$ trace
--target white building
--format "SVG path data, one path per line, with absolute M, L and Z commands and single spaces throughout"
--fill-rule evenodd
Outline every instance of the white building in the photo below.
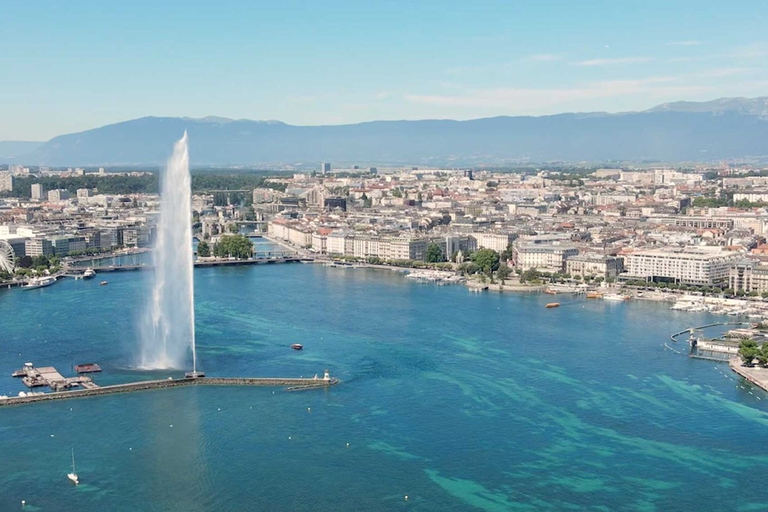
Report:
M 586 276 L 588 275 L 601 276 L 605 278 L 614 278 L 623 270 L 623 259 L 619 257 L 602 255 L 603 254 L 579 254 L 568 258 L 565 263 L 565 270 L 567 274 Z
M 9 172 L 0 172 L 0 191 L 11 191 L 13 188 L 13 175 Z
M 510 243 L 514 240 L 514 236 L 506 233 L 483 233 L 477 232 L 472 234 L 472 237 L 476 239 L 476 248 L 485 248 L 493 250 L 500 253 L 506 250 Z
M 625 255 L 625 267 L 627 271 L 627 277 L 632 277 L 649 280 L 670 280 L 680 283 L 698 285 L 711 285 L 718 284 L 728 281 L 730 268 L 742 258 L 743 254 L 738 251 L 726 251 L 719 247 L 685 247 L 677 248 L 653 249 L 636 251 Z
M 513 262 L 514 266 L 523 270 L 534 269 L 550 272 L 561 272 L 565 270 L 566 261 L 571 257 L 578 255 L 578 249 L 574 246 L 566 244 L 554 243 L 541 243 L 521 242 L 513 247 Z
M 39 183 L 31 184 L 31 199 L 41 201 L 46 197 L 44 195 L 45 191 L 43 185 Z

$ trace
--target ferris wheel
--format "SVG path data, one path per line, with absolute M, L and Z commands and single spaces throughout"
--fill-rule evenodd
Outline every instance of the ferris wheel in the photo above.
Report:
M 15 265 L 15 254 L 13 249 L 11 245 L 7 242 L 3 240 L 0 240 L 0 271 L 3 271 L 11 273 L 13 272 Z

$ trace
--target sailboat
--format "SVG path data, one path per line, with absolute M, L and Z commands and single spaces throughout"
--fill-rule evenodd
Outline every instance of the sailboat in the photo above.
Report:
M 80 484 L 79 483 L 79 478 L 76 472 L 75 465 L 74 453 L 74 449 L 72 447 L 72 472 L 67 474 L 67 478 L 71 481 L 76 485 Z

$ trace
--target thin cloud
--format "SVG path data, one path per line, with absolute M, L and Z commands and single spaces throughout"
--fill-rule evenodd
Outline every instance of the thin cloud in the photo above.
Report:
M 687 40 L 685 41 L 676 41 L 667 43 L 668 46 L 698 46 L 704 43 L 700 42 L 702 41 L 694 40 Z
M 623 58 L 601 58 L 574 62 L 570 63 L 573 65 L 590 67 L 601 66 L 619 65 L 624 64 L 649 62 L 655 59 L 649 57 L 627 57 Z
M 550 54 L 537 54 L 531 55 L 521 58 L 522 61 L 536 62 L 550 62 L 559 60 L 562 58 L 558 55 Z
M 403 98 L 411 103 L 464 108 L 504 108 L 525 106 L 530 109 L 539 109 L 577 101 L 590 100 L 642 94 L 652 98 L 673 96 L 684 97 L 709 91 L 712 86 L 676 84 L 678 77 L 654 77 L 640 80 L 612 80 L 588 83 L 580 87 L 564 88 L 505 88 L 468 90 L 463 95 L 407 95 Z

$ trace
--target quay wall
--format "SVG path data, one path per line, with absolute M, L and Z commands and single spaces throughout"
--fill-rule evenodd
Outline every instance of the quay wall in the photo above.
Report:
M 751 383 L 767 392 L 768 390 L 768 369 L 756 367 L 746 367 L 742 366 L 740 358 L 736 357 L 729 360 L 729 367 L 736 373 Z
M 164 389 L 196 385 L 219 386 L 266 386 L 304 388 L 324 388 L 337 384 L 338 380 L 334 378 L 328 381 L 321 379 L 295 378 L 254 378 L 232 377 L 203 377 L 201 378 L 187 378 L 168 380 L 156 380 L 136 382 L 70 391 L 51 392 L 39 395 L 10 397 L 6 399 L 0 399 L 0 406 L 17 405 L 29 403 L 78 398 L 141 391 L 155 389 Z

